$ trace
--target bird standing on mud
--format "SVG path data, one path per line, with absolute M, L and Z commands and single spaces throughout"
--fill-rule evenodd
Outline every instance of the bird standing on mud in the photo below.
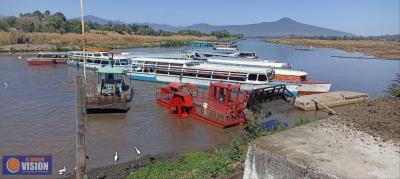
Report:
M 119 159 L 119 157 L 117 152 L 115 152 L 115 154 L 114 158 L 115 164 Z
M 8 87 L 8 83 L 7 82 L 3 82 L 3 84 L 5 87 L 6 89 Z
M 66 171 L 66 167 L 65 166 L 57 172 L 59 172 L 59 175 L 63 175 Z
M 133 148 L 135 149 L 137 154 L 140 155 L 141 155 L 141 151 L 136 147 Z

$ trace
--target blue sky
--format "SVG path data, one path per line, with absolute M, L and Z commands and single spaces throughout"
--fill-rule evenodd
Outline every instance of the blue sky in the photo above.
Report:
M 163 23 L 173 25 L 190 25 L 196 23 L 207 23 L 215 25 L 242 24 L 254 23 L 277 20 L 283 17 L 288 17 L 303 23 L 349 32 L 358 35 L 373 35 L 398 34 L 400 26 L 400 0 L 249 0 L 245 1 L 233 0 L 197 0 L 197 1 L 185 0 L 84 0 L 84 10 L 86 15 L 93 15 L 112 20 L 120 20 L 126 22 L 140 22 Z M 59 11 L 63 13 L 69 18 L 75 17 L 79 16 L 79 0 L 0 0 L 0 15 L 17 15 L 21 12 L 30 12 L 34 10 L 49 10 L 53 13 Z

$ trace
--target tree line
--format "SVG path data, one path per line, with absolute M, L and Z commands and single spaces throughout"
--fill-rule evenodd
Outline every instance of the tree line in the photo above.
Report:
M 63 13 L 59 12 L 52 14 L 47 10 L 43 13 L 37 10 L 31 13 L 23 13 L 19 14 L 19 17 L 12 16 L 4 18 L 0 20 L 0 30 L 7 31 L 11 29 L 17 29 L 21 30 L 25 32 L 35 32 L 70 33 L 81 33 L 81 21 L 78 19 L 67 19 Z M 242 37 L 243 39 L 243 34 L 231 34 L 226 30 L 220 30 L 212 32 L 209 34 L 194 30 L 187 29 L 178 31 L 177 33 L 161 30 L 155 30 L 148 25 L 140 24 L 126 24 L 112 23 L 100 24 L 93 22 L 89 21 L 85 23 L 85 31 L 103 31 L 116 32 L 122 34 L 150 35 L 153 36 L 169 36 L 177 34 L 180 35 L 205 36 L 215 36 L 220 39 L 225 38 L 232 38 L 230 37 L 238 38 Z

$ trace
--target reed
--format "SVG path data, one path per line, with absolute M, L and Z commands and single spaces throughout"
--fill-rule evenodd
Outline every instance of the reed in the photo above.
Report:
M 90 32 L 85 35 L 86 43 L 90 46 L 100 47 L 117 46 L 125 47 L 136 46 L 140 46 L 153 43 L 156 45 L 168 44 L 168 46 L 173 45 L 181 45 L 188 41 L 195 40 L 217 40 L 212 36 L 203 36 L 203 37 L 184 35 L 160 36 L 132 35 L 126 34 L 121 34 L 113 32 Z M 25 43 L 35 45 L 51 44 L 49 45 L 65 44 L 71 46 L 79 46 L 81 42 L 81 35 L 74 33 L 67 33 L 63 34 L 57 33 L 42 33 L 38 32 L 30 33 L 20 32 L 14 31 L 8 32 L 0 31 L 0 45 L 9 45 Z
M 395 41 L 373 40 L 330 40 L 308 39 L 271 39 L 266 41 L 281 44 L 292 45 L 313 46 L 317 47 L 330 48 L 335 48 L 350 52 L 362 52 L 374 56 L 387 59 L 400 59 L 400 41 Z

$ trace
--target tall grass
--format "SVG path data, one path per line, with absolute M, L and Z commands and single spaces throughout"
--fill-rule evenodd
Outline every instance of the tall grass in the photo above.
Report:
M 108 32 L 98 33 L 90 32 L 85 35 L 86 42 L 88 46 L 111 46 L 115 45 L 126 46 L 138 46 L 143 44 L 148 43 L 162 42 L 167 44 L 167 46 L 171 45 L 179 44 L 176 42 L 185 42 L 193 40 L 216 40 L 215 37 L 210 36 L 208 37 L 186 36 L 181 35 L 165 36 L 155 36 L 137 35 L 121 34 L 113 32 Z M 57 33 L 38 33 L 40 32 L 30 33 L 18 32 L 14 31 L 8 32 L 0 31 L 0 45 L 7 45 L 21 43 L 38 44 L 64 44 L 69 45 L 80 46 L 81 42 L 81 35 L 74 33 L 67 33 L 63 34 Z

